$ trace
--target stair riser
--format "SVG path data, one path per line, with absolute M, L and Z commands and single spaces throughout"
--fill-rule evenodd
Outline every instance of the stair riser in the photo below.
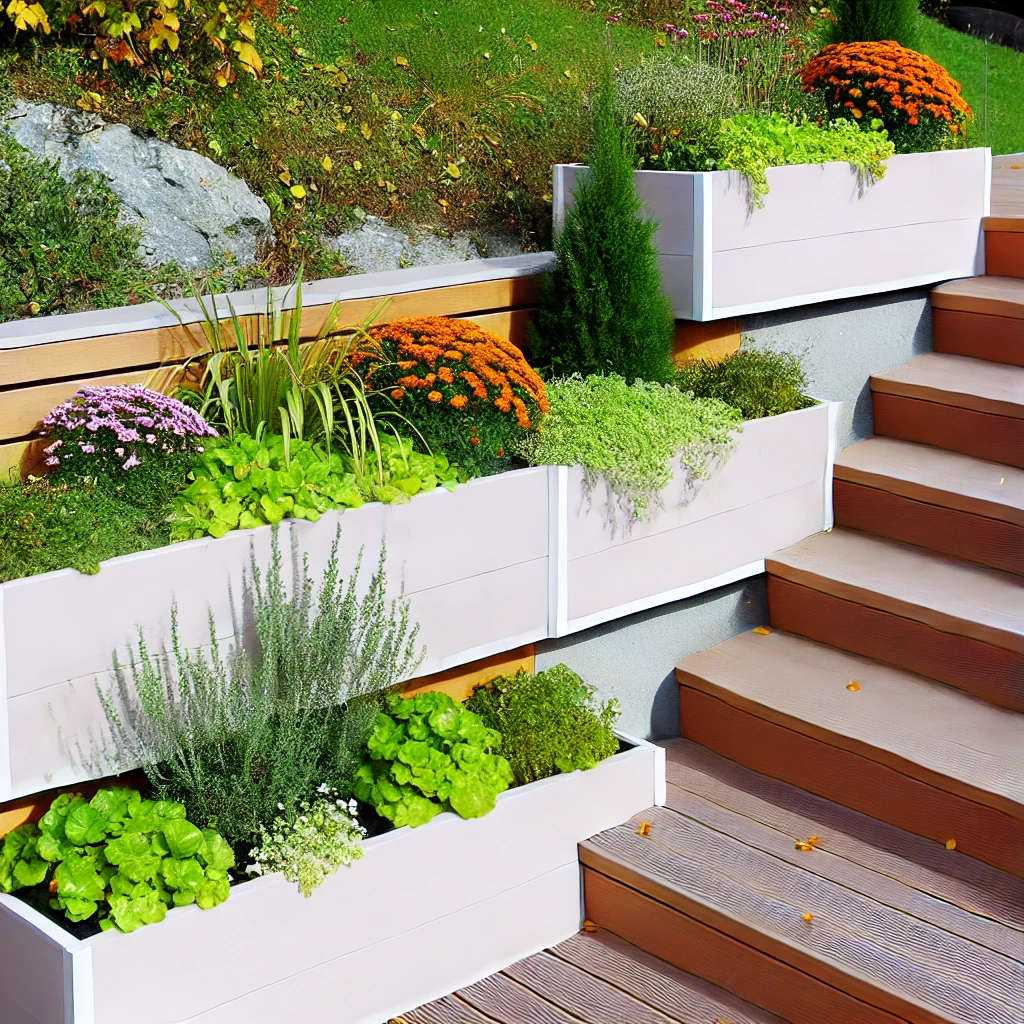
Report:
M 1024 712 L 1024 658 L 1014 652 L 968 637 L 939 630 L 925 624 L 791 582 L 769 573 L 767 583 L 771 626 L 852 653 L 864 656 L 949 684 L 999 706 Z
M 681 735 L 755 770 L 940 843 L 955 839 L 956 850 L 1024 878 L 1024 822 L 998 810 L 913 778 L 875 759 L 879 754 L 868 747 L 857 753 L 828 741 L 797 731 L 798 722 L 779 723 L 767 720 L 689 685 L 686 674 L 679 672 Z
M 996 231 L 986 231 L 985 238 L 986 261 L 985 265 L 986 275 L 993 276 L 1024 278 L 1024 232 Z
M 931 445 L 1006 465 L 1024 468 L 1024 420 L 880 392 L 873 391 L 874 433 L 896 439 Z
M 941 353 L 959 355 L 1024 367 L 1024 319 L 938 308 L 932 308 L 934 350 Z
M 950 508 L 913 499 L 881 489 L 835 478 L 833 490 L 836 525 L 920 546 L 937 552 L 1016 574 L 1024 574 L 1024 527 Z
M 586 916 L 604 929 L 613 932 L 647 952 L 679 968 L 705 979 L 796 1024 L 896 1024 L 916 1017 L 897 1017 L 820 981 L 776 959 L 673 906 L 669 906 L 588 866 L 583 871 Z M 691 905 L 692 914 L 719 917 L 712 909 Z M 732 922 L 716 922 L 727 928 Z

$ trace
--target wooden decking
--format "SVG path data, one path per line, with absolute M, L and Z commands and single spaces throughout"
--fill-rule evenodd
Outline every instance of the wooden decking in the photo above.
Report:
M 767 1024 L 786 1024 L 782 1020 L 656 958 L 605 930 L 595 934 L 580 934 L 466 988 L 395 1018 L 393 1024 L 581 1024 Z

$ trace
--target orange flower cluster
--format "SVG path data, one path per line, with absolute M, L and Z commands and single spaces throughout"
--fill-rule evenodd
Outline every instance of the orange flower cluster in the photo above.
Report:
M 923 115 L 944 122 L 953 135 L 961 134 L 965 121 L 972 116 L 971 109 L 961 94 L 961 87 L 944 68 L 929 57 L 891 41 L 832 44 L 827 46 L 804 67 L 801 73 L 803 86 L 806 91 L 820 90 L 831 110 L 844 109 L 855 119 L 879 118 L 888 125 L 893 120 L 911 126 L 919 125 Z
M 535 411 L 548 412 L 548 403 L 542 381 L 512 342 L 479 328 L 474 322 L 441 317 L 403 318 L 369 331 L 383 349 L 394 354 L 396 362 L 373 366 L 366 377 L 372 385 L 388 390 L 393 400 L 400 401 L 410 392 L 427 391 L 426 399 L 433 404 L 445 403 L 454 410 L 464 410 L 473 401 L 493 406 L 499 412 L 513 414 L 520 429 L 530 429 Z

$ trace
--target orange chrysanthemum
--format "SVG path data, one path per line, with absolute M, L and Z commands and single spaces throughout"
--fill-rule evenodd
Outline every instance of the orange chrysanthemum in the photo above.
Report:
M 827 46 L 806 64 L 801 73 L 804 90 L 820 92 L 832 114 L 860 120 L 867 114 L 881 119 L 900 151 L 952 144 L 961 137 L 964 124 L 974 115 L 961 93 L 961 87 L 944 68 L 929 57 L 891 41 L 832 44 Z M 911 131 L 902 141 L 902 131 L 908 126 L 925 126 L 929 127 L 927 137 Z
M 440 391 L 432 390 L 427 396 L 428 400 L 433 403 L 437 403 L 441 402 L 444 397 Z

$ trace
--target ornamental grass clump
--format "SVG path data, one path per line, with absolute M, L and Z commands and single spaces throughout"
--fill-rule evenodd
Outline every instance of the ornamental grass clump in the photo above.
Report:
M 944 68 L 929 57 L 891 41 L 839 43 L 827 46 L 808 62 L 801 73 L 804 89 L 822 94 L 830 118 L 852 121 L 861 126 L 868 125 L 874 118 L 882 122 L 898 154 L 963 147 L 966 143 L 965 132 L 973 113 L 961 93 L 961 87 Z
M 139 385 L 84 386 L 74 396 L 51 411 L 42 422 L 42 435 L 50 440 L 44 450 L 50 476 L 59 481 L 77 482 L 89 480 L 104 488 L 112 488 L 122 498 L 147 507 L 167 498 L 183 485 L 195 460 L 203 453 L 205 439 L 218 437 L 216 431 L 194 410 L 175 399 Z
M 172 616 L 169 652 L 153 653 L 141 636 L 127 666 L 115 661 L 115 685 L 101 694 L 110 736 L 94 769 L 103 774 L 141 764 L 159 798 L 180 800 L 196 823 L 214 822 L 241 859 L 261 841 L 262 830 L 280 816 L 292 817 L 322 782 L 351 794 L 357 765 L 380 706 L 380 696 L 412 674 L 422 658 L 405 599 L 388 601 L 383 552 L 368 585 L 361 584 L 359 561 L 347 582 L 340 576 L 336 537 L 322 578 L 316 586 L 293 538 L 291 578 L 285 574 L 276 531 L 272 534 L 270 565 L 264 574 L 253 559 L 240 596 L 242 614 L 226 652 L 211 616 L 209 648 L 186 650 L 178 633 L 176 609 Z
M 528 435 L 520 448 L 524 458 L 533 465 L 577 465 L 583 468 L 585 489 L 591 496 L 601 480 L 607 486 L 607 515 L 613 527 L 620 522 L 626 530 L 662 507 L 661 493 L 672 478 L 675 463 L 686 469 L 691 480 L 708 476 L 714 463 L 726 457 L 734 442 L 731 433 L 742 420 L 739 411 L 716 399 L 696 399 L 672 386 L 640 381 L 630 386 L 622 377 L 596 375 L 584 378 L 576 376 L 548 383 L 550 411 L 538 432 Z
M 356 360 L 367 363 L 366 384 L 385 401 L 391 402 L 414 426 L 430 448 L 443 453 L 461 467 L 477 476 L 508 470 L 519 439 L 534 428 L 547 407 L 544 383 L 516 347 L 508 340 L 484 330 L 472 322 L 441 317 L 404 318 L 370 330 L 369 335 L 380 346 L 386 358 Z
M 595 690 L 563 663 L 536 674 L 522 671 L 514 675 L 500 677 L 477 687 L 465 706 L 480 716 L 483 722 L 501 735 L 501 752 L 511 765 L 516 785 L 524 785 L 555 774 L 590 769 L 619 750 L 619 741 L 614 732 L 614 724 L 621 713 L 614 699 L 599 705 L 595 698 Z
M 698 398 L 717 399 L 739 410 L 746 420 L 781 414 L 813 406 L 815 401 L 803 394 L 808 382 L 799 358 L 792 353 L 767 349 L 743 348 L 719 361 L 693 360 L 683 365 L 677 374 L 677 383 L 680 389 Z

